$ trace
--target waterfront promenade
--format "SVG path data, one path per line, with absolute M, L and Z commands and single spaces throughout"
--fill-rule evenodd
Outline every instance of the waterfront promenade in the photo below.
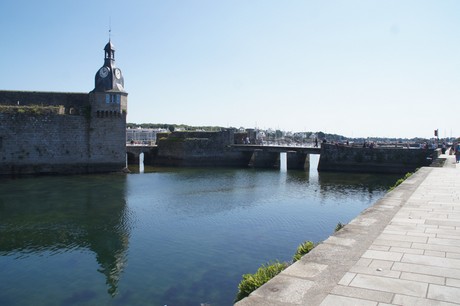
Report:
M 416 305 L 420 306 L 433 305 L 445 306 L 452 305 L 460 305 L 460 164 L 456 164 L 454 156 L 440 155 L 447 159 L 443 168 L 423 167 L 399 186 L 369 208 L 364 211 L 341 230 L 320 244 L 311 252 L 254 292 L 247 298 L 237 303 L 238 306 L 267 305 L 316 305 L 327 306 L 350 305 L 356 306 L 363 305 Z

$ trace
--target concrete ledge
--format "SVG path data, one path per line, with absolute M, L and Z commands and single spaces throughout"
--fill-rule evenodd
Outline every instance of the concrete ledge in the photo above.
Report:
M 357 289 L 347 298 L 338 285 L 347 284 L 347 278 L 350 278 L 350 269 L 366 259 L 366 252 L 372 252 L 372 259 L 379 256 L 378 250 L 369 250 L 370 246 L 380 235 L 396 214 L 428 176 L 433 169 L 425 167 L 422 168 L 396 188 L 363 212 L 343 228 L 316 247 L 309 253 L 251 294 L 250 296 L 235 304 L 239 306 L 266 305 L 319 305 L 324 302 L 328 305 L 337 305 L 334 294 L 340 295 L 341 303 L 348 298 L 350 305 L 364 305 L 362 300 L 355 299 L 356 296 L 373 296 L 373 300 L 378 300 L 384 303 L 389 303 L 389 294 L 371 289 Z M 387 252 L 381 256 L 399 256 L 400 253 L 391 254 Z M 367 264 L 363 264 L 363 269 L 367 269 Z M 385 240 L 380 243 L 385 245 Z M 373 303 L 369 305 L 377 305 Z

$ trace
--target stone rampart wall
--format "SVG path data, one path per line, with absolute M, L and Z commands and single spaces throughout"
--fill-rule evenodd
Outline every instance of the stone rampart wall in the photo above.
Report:
M 21 91 L 4 91 L 0 90 L 0 104 L 7 105 L 41 105 L 45 106 L 50 105 L 56 105 L 54 106 L 62 105 L 67 108 L 81 106 L 85 106 L 89 105 L 89 93 L 74 93 L 52 92 Z
M 166 138 L 159 139 L 158 144 L 158 149 L 154 160 L 154 164 L 160 166 L 234 166 L 243 167 L 248 165 L 252 153 L 242 152 L 235 152 L 229 147 L 234 141 L 234 130 L 226 130 L 219 132 L 173 132 Z
M 322 144 L 319 164 L 317 170 L 322 171 L 363 172 L 374 173 L 403 173 L 412 172 L 417 168 L 429 165 L 432 161 L 434 150 L 417 149 L 395 148 L 366 148 L 327 144 Z
M 121 113 L 120 117 L 116 116 L 99 118 L 93 116 L 89 122 L 90 126 L 89 133 L 90 134 L 89 153 L 90 162 L 104 163 L 107 162 L 118 164 L 117 168 L 120 169 L 126 165 L 126 115 Z
M 125 121 L 121 118 L 91 118 L 87 116 L 47 114 L 0 113 L 0 169 L 0 175 L 55 173 L 83 173 L 121 171 L 125 165 Z

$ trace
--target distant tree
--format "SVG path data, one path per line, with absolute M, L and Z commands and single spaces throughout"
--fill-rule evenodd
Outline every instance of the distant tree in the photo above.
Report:
M 168 129 L 170 132 L 174 132 L 175 128 L 175 126 L 174 125 L 170 125 L 169 124 Z
M 275 133 L 276 138 L 279 139 L 283 137 L 283 132 L 280 130 L 276 130 Z

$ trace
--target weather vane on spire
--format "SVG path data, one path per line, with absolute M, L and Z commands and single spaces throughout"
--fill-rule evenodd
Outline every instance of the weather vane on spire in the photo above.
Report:
M 109 16 L 109 41 L 111 41 L 111 16 Z

